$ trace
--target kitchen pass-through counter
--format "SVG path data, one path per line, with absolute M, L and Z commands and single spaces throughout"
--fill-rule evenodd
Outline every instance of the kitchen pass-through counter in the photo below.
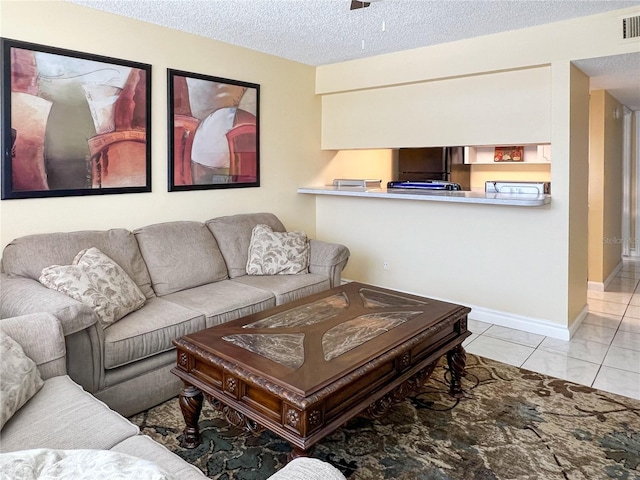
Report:
M 458 203 L 488 204 L 510 206 L 535 207 L 546 205 L 551 202 L 551 195 L 545 194 L 522 194 L 491 193 L 480 190 L 464 191 L 430 190 L 406 189 L 396 189 L 353 187 L 318 186 L 314 187 L 304 187 L 298 188 L 297 192 L 304 194 L 360 197 L 369 198 L 382 198 L 406 200 L 431 201 Z

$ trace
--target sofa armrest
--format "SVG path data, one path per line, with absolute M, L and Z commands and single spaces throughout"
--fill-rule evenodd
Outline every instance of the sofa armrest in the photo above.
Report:
M 96 323 L 97 318 L 92 308 L 73 299 L 62 293 L 45 287 L 37 281 L 29 278 L 21 277 L 10 277 L 4 274 L 0 279 L 0 318 L 8 318 L 27 314 L 44 312 L 53 314 L 59 320 L 65 336 L 84 330 Z
M 339 286 L 341 282 L 341 274 L 347 263 L 350 255 L 349 249 L 344 245 L 312 239 L 310 241 L 310 264 L 309 269 L 310 273 L 325 275 L 329 278 L 331 287 Z
M 26 355 L 35 362 L 44 380 L 55 376 L 66 375 L 65 343 L 63 331 L 56 317 L 47 313 L 37 313 L 8 318 L 0 320 L 0 329 L 21 345 Z
M 92 308 L 61 293 L 45 287 L 35 280 L 23 277 L 15 277 L 2 274 L 0 281 L 0 318 L 16 317 L 30 314 L 45 313 L 53 315 L 58 321 L 63 332 L 66 349 L 66 358 L 67 374 L 89 392 L 97 391 L 100 387 L 101 376 L 103 371 L 103 349 L 104 340 L 101 327 L 97 323 L 97 317 Z
M 290 462 L 283 468 L 267 479 L 270 480 L 346 480 L 340 471 L 328 463 L 318 459 L 305 457 L 298 457 Z

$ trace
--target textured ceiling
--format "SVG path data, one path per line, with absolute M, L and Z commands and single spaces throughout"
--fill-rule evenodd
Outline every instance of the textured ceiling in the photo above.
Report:
M 214 39 L 315 66 L 442 43 L 590 15 L 640 5 L 639 0 L 374 0 L 368 8 L 349 10 L 350 0 L 67 0 L 75 3 Z M 583 62 L 580 67 L 589 75 L 589 69 L 604 82 L 615 83 L 635 81 L 635 86 L 640 85 L 640 54 L 619 56 L 618 61 L 592 60 Z M 618 86 L 618 93 L 633 110 L 640 110 L 640 88 Z

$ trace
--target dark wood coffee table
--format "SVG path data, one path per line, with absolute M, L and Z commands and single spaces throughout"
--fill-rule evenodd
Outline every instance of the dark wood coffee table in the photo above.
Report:
M 289 442 L 293 448 L 292 457 L 307 455 L 312 446 L 356 415 L 365 414 L 375 418 L 383 417 L 393 405 L 417 390 L 433 371 L 440 358 L 446 354 L 450 371 L 450 391 L 452 395 L 461 396 L 461 382 L 466 360 L 462 342 L 470 334 L 467 330 L 467 307 L 358 283 L 350 283 L 309 297 L 182 337 L 174 341 L 177 351 L 177 366 L 171 371 L 184 381 L 179 400 L 186 425 L 182 445 L 192 449 L 201 443 L 198 422 L 204 396 L 232 423 L 253 432 L 266 428 Z

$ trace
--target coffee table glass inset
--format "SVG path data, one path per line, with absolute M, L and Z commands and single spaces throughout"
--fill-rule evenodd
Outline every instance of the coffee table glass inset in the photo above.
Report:
M 464 370 L 465 355 L 461 343 L 467 337 L 466 320 L 470 308 L 357 283 L 351 283 L 334 289 L 189 335 L 176 340 L 178 364 L 173 371 L 186 384 L 179 398 L 186 424 L 183 445 L 191 448 L 199 444 L 198 420 L 204 393 L 214 406 L 224 412 L 228 420 L 249 430 L 267 428 L 290 442 L 294 449 L 293 456 L 305 455 L 314 444 L 354 416 L 364 412 L 372 416 L 383 416 L 390 406 L 415 390 L 429 375 L 442 355 L 446 353 L 451 370 L 451 393 L 457 395 L 461 394 L 460 379 Z

